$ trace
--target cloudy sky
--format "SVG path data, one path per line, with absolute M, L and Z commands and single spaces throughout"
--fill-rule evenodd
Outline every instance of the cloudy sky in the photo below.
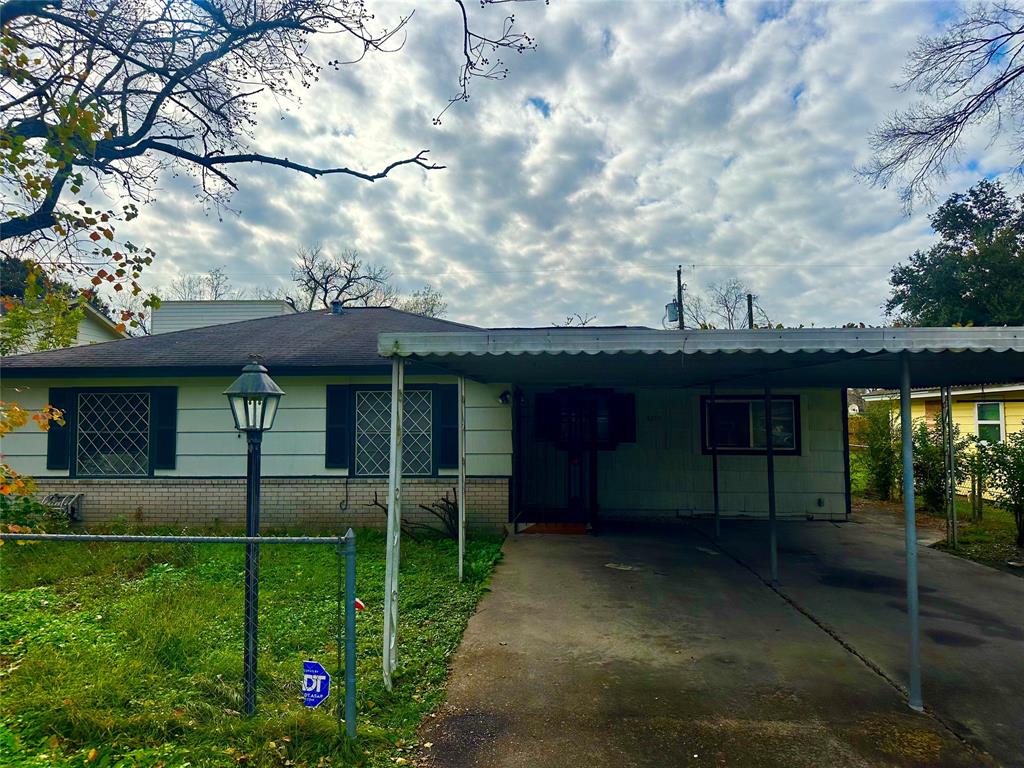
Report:
M 318 165 L 348 165 L 371 170 L 426 147 L 447 170 L 430 172 L 405 167 L 376 185 L 336 176 L 315 181 L 278 169 L 256 168 L 240 173 L 233 214 L 205 215 L 186 179 L 167 179 L 158 202 L 146 208 L 133 231 L 121 230 L 158 250 L 159 259 L 149 278 L 155 284 L 223 264 L 236 286 L 288 286 L 289 263 L 297 247 L 321 242 L 329 251 L 355 247 L 370 261 L 388 266 L 406 292 L 427 282 L 444 292 L 451 318 L 483 325 L 549 324 L 573 312 L 593 314 L 602 324 L 661 324 L 664 304 L 672 297 L 677 263 L 692 290 L 735 275 L 755 289 L 774 318 L 784 322 L 824 325 L 880 321 L 890 265 L 931 241 L 926 205 L 907 217 L 894 191 L 869 188 L 852 171 L 869 156 L 868 134 L 882 117 L 911 97 L 892 89 L 916 37 L 933 32 L 958 11 L 954 4 L 930 2 L 752 3 L 599 2 L 566 0 L 515 5 L 516 25 L 537 38 L 536 52 L 507 56 L 508 80 L 473 83 L 471 100 L 448 111 L 439 127 L 431 123 L 456 88 L 460 26 L 453 3 L 411 1 L 371 3 L 379 19 L 415 10 L 402 51 L 369 57 L 358 65 L 328 72 L 287 115 L 268 104 L 256 136 L 261 149 Z M 981 136 L 938 190 L 940 197 L 1008 166 L 999 146 L 987 147 Z M 477 26 L 491 32 L 511 6 L 484 9 L 468 4 Z M 322 51 L 325 60 L 338 54 L 331 39 Z

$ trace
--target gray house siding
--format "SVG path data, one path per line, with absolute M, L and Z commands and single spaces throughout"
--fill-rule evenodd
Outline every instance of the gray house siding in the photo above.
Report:
M 597 497 L 600 519 L 670 518 L 709 513 L 713 510 L 711 457 L 701 449 L 700 398 L 708 392 L 688 389 L 615 388 L 619 391 L 632 392 L 636 398 L 636 443 L 620 443 L 615 450 L 598 452 Z M 843 433 L 845 414 L 839 389 L 785 389 L 775 394 L 799 396 L 801 455 L 776 455 L 776 505 L 780 516 L 844 519 L 846 514 L 846 472 Z M 567 454 L 549 442 L 535 440 L 532 401 L 543 388 L 526 389 L 527 405 L 523 420 L 523 504 L 528 508 L 565 507 Z M 766 458 L 762 455 L 719 455 L 721 514 L 746 517 L 767 516 Z M 761 390 L 722 389 L 718 396 L 745 395 L 760 399 Z

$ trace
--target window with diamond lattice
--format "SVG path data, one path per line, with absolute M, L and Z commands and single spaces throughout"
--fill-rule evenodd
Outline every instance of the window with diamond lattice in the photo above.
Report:
M 149 474 L 150 432 L 150 394 L 142 392 L 81 392 L 78 399 L 77 418 L 77 449 L 76 464 L 78 476 L 145 476 Z
M 388 475 L 390 468 L 390 424 L 391 392 L 384 390 L 356 391 L 355 396 L 355 469 L 357 475 Z M 403 438 L 403 475 L 430 475 L 432 471 L 432 392 L 428 390 L 406 390 L 404 394 Z

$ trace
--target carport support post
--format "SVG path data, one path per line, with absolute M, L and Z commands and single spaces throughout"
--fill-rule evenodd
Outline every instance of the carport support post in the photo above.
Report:
M 465 413 L 465 380 L 464 376 L 459 376 L 457 392 L 458 404 L 458 484 L 457 488 L 458 520 L 458 581 L 463 582 L 466 538 L 466 436 Z
M 392 367 L 390 457 L 388 491 L 388 513 L 387 520 L 385 594 L 383 638 L 383 678 L 387 690 L 392 690 L 392 674 L 397 666 L 398 577 L 400 560 L 402 451 L 404 400 L 404 359 L 395 356 Z
M 776 521 L 775 463 L 772 417 L 772 397 L 770 385 L 764 386 L 765 432 L 767 468 L 768 500 L 770 551 L 770 573 L 771 583 L 774 587 L 778 584 L 777 526 Z
M 909 628 L 910 661 L 909 706 L 916 711 L 923 711 L 921 683 L 919 636 L 919 615 L 918 578 L 913 456 L 913 429 L 911 413 L 911 382 L 909 353 L 903 351 L 901 356 L 900 413 L 903 471 L 903 496 L 904 502 L 907 609 Z
M 712 464 L 713 499 L 714 523 L 714 538 L 717 542 L 720 538 L 720 504 L 719 481 L 719 468 L 717 444 L 717 437 L 715 429 L 715 386 L 713 382 L 710 386 L 709 407 L 709 413 L 704 415 L 706 421 L 711 450 Z

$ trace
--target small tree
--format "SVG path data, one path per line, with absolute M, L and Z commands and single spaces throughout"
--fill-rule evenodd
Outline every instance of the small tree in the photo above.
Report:
M 1002 441 L 989 446 L 985 453 L 991 482 L 990 487 L 997 503 L 1006 508 L 1013 514 L 1017 531 L 1016 546 L 1024 548 L 1024 431 L 1018 431 Z
M 343 306 L 365 304 L 367 300 L 379 296 L 382 289 L 390 284 L 391 274 L 386 268 L 365 263 L 356 250 L 345 249 L 338 258 L 328 254 L 319 243 L 309 248 L 302 247 L 298 249 L 291 273 L 300 294 L 303 305 L 309 310 L 320 307 L 329 309 L 333 301 L 340 301 Z
M 866 405 L 863 415 L 862 437 L 865 446 L 864 459 L 869 478 L 869 488 L 873 495 L 882 500 L 891 500 L 901 476 L 901 463 L 899 443 L 900 432 L 895 420 L 893 411 L 888 402 L 871 402 Z
M 748 294 L 752 296 L 755 327 L 772 328 L 773 324 L 757 295 L 751 288 L 736 277 L 731 277 L 720 282 L 708 284 L 705 296 L 690 290 L 684 294 L 683 307 L 684 319 L 688 327 L 700 329 L 713 329 L 718 328 L 731 329 L 746 328 L 748 324 L 747 299 Z
M 970 481 L 970 488 L 969 497 L 973 521 L 977 523 L 983 521 L 984 495 L 989 468 L 988 443 L 972 436 L 969 441 L 969 449 L 965 453 L 965 472 Z
M 941 514 L 945 511 L 946 489 L 946 452 L 943 440 L 942 427 L 940 423 L 929 424 L 924 418 L 915 422 L 913 435 L 915 492 L 923 503 L 925 510 L 934 514 Z M 954 482 L 958 484 L 964 478 L 966 465 L 965 456 L 970 439 L 960 436 L 959 429 L 954 423 L 953 432 Z

